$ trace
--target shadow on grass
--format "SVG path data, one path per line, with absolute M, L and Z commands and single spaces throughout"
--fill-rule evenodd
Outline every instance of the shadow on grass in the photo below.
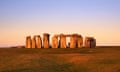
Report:
M 28 68 L 14 69 L 1 71 L 2 72 L 88 72 L 87 68 L 83 67 L 77 67 L 79 68 L 72 67 L 68 64 L 62 64 L 64 65 L 60 65 L 53 67 L 55 66 L 53 66 L 46 68 L 40 67 L 32 68 Z

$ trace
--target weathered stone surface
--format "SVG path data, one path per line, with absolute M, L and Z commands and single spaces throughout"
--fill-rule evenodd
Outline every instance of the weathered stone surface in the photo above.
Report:
M 32 48 L 36 48 L 36 37 L 35 35 L 32 39 Z
M 85 47 L 94 48 L 96 47 L 96 40 L 92 37 L 86 37 L 85 40 Z
M 85 37 L 85 47 L 90 47 L 90 37 Z
M 52 48 L 58 48 L 58 43 L 59 45 L 58 40 L 58 35 L 54 35 L 52 38 Z
M 77 46 L 78 48 L 82 48 L 83 46 L 83 37 L 80 35 L 78 35 L 77 38 Z
M 43 47 L 45 48 L 49 48 L 49 34 L 48 33 L 44 33 L 43 36 Z
M 96 46 L 96 39 L 93 38 L 91 41 L 91 48 L 95 48 Z
M 70 37 L 70 48 L 76 48 L 77 46 L 77 34 L 72 34 Z
M 60 48 L 66 48 L 67 47 L 66 44 L 66 36 L 64 34 L 60 34 Z
M 31 48 L 32 47 L 31 43 L 32 44 L 31 40 L 31 36 L 27 36 L 26 39 L 26 48 Z
M 42 40 L 39 34 L 38 36 L 37 34 L 36 39 L 36 48 L 42 48 Z
M 52 43 L 50 46 L 49 39 L 49 34 L 48 33 L 44 33 L 43 36 L 43 41 L 42 40 L 40 36 L 41 35 L 37 35 L 32 38 L 32 39 L 31 41 L 31 36 L 27 36 L 26 39 L 26 46 L 24 47 L 29 48 L 43 48 L 41 47 L 46 48 L 82 48 L 83 46 L 83 37 L 81 35 L 75 34 L 70 35 L 72 34 L 63 35 L 65 34 L 55 35 L 52 37 Z M 84 43 L 85 47 L 93 48 L 96 47 L 96 39 L 95 39 L 92 37 L 86 37 L 85 40 L 85 45 Z M 66 44 L 66 37 L 70 37 L 70 42 L 68 42 L 67 41 L 68 45 Z M 43 44 L 41 43 L 43 42 Z

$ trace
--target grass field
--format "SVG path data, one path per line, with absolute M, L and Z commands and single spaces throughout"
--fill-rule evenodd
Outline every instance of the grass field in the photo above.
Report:
M 76 49 L 78 48 L 72 49 L 28 49 L 20 48 L 22 49 L 12 48 L 1 48 L 0 51 L 0 72 L 120 72 L 120 47 L 114 47 L 110 48 L 104 47 L 106 48 L 86 48 Z

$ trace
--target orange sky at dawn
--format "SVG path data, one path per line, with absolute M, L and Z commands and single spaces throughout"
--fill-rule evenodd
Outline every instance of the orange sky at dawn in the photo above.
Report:
M 120 28 L 120 1 L 118 0 L 73 0 L 58 0 L 60 1 L 52 0 L 0 0 L 0 43 L 0 47 L 7 47 L 12 46 L 25 45 L 25 37 L 29 35 L 33 36 L 34 35 L 40 35 L 42 38 L 43 34 L 43 33 L 47 33 L 51 34 L 50 38 L 51 37 L 55 34 L 59 34 L 61 33 L 68 34 L 77 33 L 82 35 L 84 39 L 87 36 L 91 36 L 96 38 L 97 44 L 98 45 L 110 45 L 110 46 L 114 45 L 120 46 L 120 32 L 119 34 Z

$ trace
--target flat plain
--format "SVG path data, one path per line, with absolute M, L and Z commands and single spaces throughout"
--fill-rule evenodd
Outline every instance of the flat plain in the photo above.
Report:
M 57 48 L 59 49 L 34 49 L 16 48 L 0 48 L 0 72 L 120 72 L 120 47 L 99 47 L 97 48 L 85 48 L 77 49 L 79 48 L 69 49 L 70 48 L 63 49 Z

